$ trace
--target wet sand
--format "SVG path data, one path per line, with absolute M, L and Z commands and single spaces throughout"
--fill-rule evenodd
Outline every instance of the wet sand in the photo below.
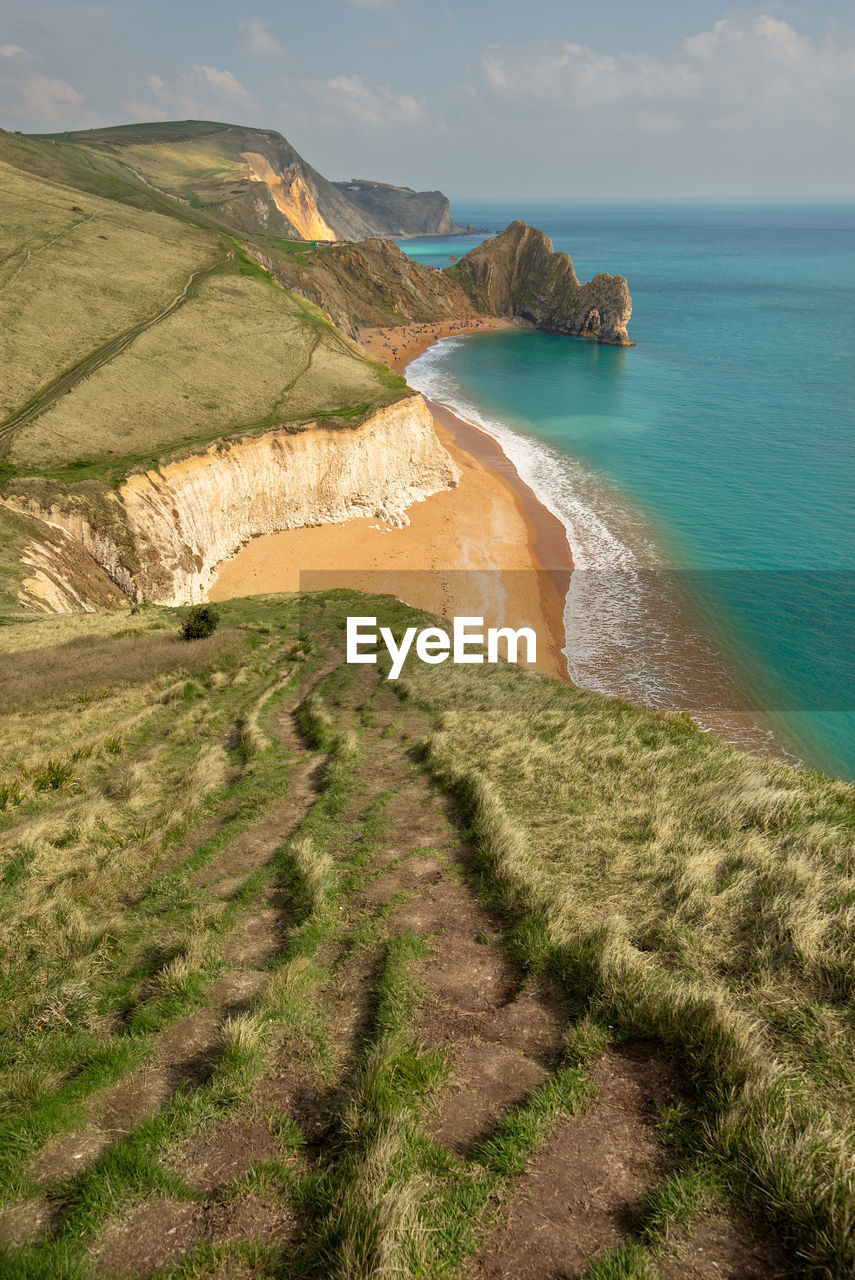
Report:
M 399 528 L 368 518 L 265 535 L 250 541 L 235 557 L 221 565 L 208 597 L 212 600 L 262 593 L 344 588 L 391 595 L 439 616 L 483 616 L 486 626 L 533 627 L 538 638 L 537 670 L 566 680 L 564 605 L 573 564 L 563 524 L 538 501 L 494 439 L 439 404 L 428 400 L 438 436 L 462 471 L 458 487 L 438 493 L 408 509 L 409 525 Z M 515 327 L 512 321 L 490 319 L 471 322 L 455 321 L 364 332 L 359 336 L 370 351 L 398 371 L 439 338 L 486 328 Z

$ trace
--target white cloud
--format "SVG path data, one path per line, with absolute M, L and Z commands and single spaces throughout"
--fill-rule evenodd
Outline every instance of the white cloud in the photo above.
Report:
M 18 86 L 27 111 L 37 118 L 53 123 L 65 120 L 67 109 L 81 107 L 85 101 L 84 95 L 67 82 L 61 79 L 40 74 L 34 74 L 19 82 Z
M 595 128 L 606 129 L 621 121 L 643 132 L 666 133 L 707 126 L 713 130 L 742 129 L 755 125 L 779 129 L 786 117 L 802 123 L 845 125 L 844 109 L 855 113 L 855 49 L 829 40 L 817 44 L 789 24 L 763 13 L 736 10 L 715 23 L 711 29 L 686 38 L 672 57 L 663 60 L 642 52 L 603 53 L 573 42 L 540 42 L 525 46 L 490 46 L 481 57 L 483 87 L 487 98 L 500 108 L 535 110 L 538 106 L 585 117 Z
M 311 102 L 313 108 L 329 126 L 348 127 L 363 132 L 379 133 L 390 129 L 407 128 L 424 123 L 428 117 L 427 109 L 424 101 L 406 93 L 396 93 L 387 86 L 372 85 L 358 74 L 339 76 L 324 80 L 303 81 L 299 88 Z
M 165 82 L 158 76 L 148 76 L 143 82 L 144 94 L 122 102 L 122 108 L 125 114 L 134 120 L 150 119 L 161 120 L 172 118 L 211 118 L 237 110 L 256 116 L 260 110 L 258 102 L 229 70 L 197 64 L 171 84 Z
M 286 52 L 285 48 L 275 35 L 269 30 L 269 21 L 260 17 L 251 17 L 239 22 L 239 45 L 246 52 L 259 57 L 282 57 Z
M 75 113 L 74 125 L 81 123 L 77 115 L 86 101 L 85 95 L 64 79 L 46 73 L 42 60 L 20 46 L 11 44 L 0 46 L 0 56 L 4 61 L 0 76 L 0 106 L 10 125 L 22 124 L 27 127 L 44 124 L 70 124 L 69 112 Z

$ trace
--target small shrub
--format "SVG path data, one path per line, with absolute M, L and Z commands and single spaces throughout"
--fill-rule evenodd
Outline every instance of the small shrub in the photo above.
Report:
M 72 765 L 67 762 L 51 758 L 42 765 L 38 766 L 30 771 L 29 775 L 32 787 L 36 791 L 58 790 L 75 776 L 75 771 Z
M 0 784 L 0 810 L 18 805 L 21 801 L 22 797 L 20 783 L 16 778 L 7 783 Z
M 181 624 L 181 634 L 183 639 L 188 641 L 207 637 L 213 634 L 219 623 L 219 615 L 216 609 L 210 605 L 199 605 L 191 608 Z
M 312 646 L 310 641 L 304 638 L 300 638 L 292 644 L 286 652 L 287 659 L 293 661 L 305 661 L 312 650 Z

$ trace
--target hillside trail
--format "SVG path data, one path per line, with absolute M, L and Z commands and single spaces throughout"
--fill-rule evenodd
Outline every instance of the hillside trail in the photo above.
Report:
M 341 839 L 331 848 L 338 885 L 336 915 L 315 961 L 326 976 L 313 996 L 313 1011 L 327 1028 L 323 1061 L 286 1026 L 271 1025 L 269 1063 L 252 1088 L 252 1104 L 204 1126 L 159 1156 L 163 1168 L 186 1186 L 186 1194 L 150 1194 L 107 1219 L 91 1243 L 90 1258 L 99 1277 L 140 1277 L 183 1264 L 197 1277 L 261 1277 L 306 1276 L 390 1277 L 400 1271 L 346 1269 L 335 1257 L 311 1264 L 312 1245 L 323 1225 L 298 1186 L 335 1187 L 348 1158 L 344 1118 L 370 1047 L 378 1042 L 377 996 L 384 946 L 409 934 L 427 941 L 426 953 L 415 965 L 421 993 L 411 1031 L 419 1044 L 446 1059 L 449 1073 L 426 1122 L 427 1137 L 444 1149 L 460 1177 L 482 1177 L 485 1145 L 500 1127 L 563 1070 L 571 1011 L 557 979 L 524 971 L 514 957 L 510 922 L 489 905 L 489 891 L 455 802 L 426 774 L 418 751 L 431 723 L 371 670 L 326 669 L 316 685 L 336 727 L 357 740 L 346 801 L 336 820 Z M 477 1280 L 570 1280 L 616 1246 L 637 1238 L 648 1196 L 679 1163 L 661 1139 L 661 1118 L 685 1098 L 682 1081 L 661 1045 L 637 1042 L 615 1045 L 589 1066 L 591 1098 L 587 1108 L 559 1118 L 517 1176 L 507 1178 L 477 1230 L 477 1253 L 452 1273 Z M 209 1006 L 161 1036 L 154 1074 L 173 1071 L 168 1088 L 196 1088 L 215 1070 L 219 1027 L 224 1016 L 255 1007 L 297 922 L 275 877 L 252 909 L 241 915 L 225 946 L 229 967 L 208 992 Z M 287 792 L 266 818 L 225 849 L 195 879 L 199 892 L 226 902 L 323 801 L 327 758 L 302 739 L 295 699 L 276 710 L 271 727 L 293 758 Z M 752 1222 L 733 1213 L 709 1217 L 657 1263 L 661 1280 L 776 1280 L 790 1273 L 783 1256 Z M 140 1120 L 142 1076 L 114 1087 L 126 1101 L 113 1118 L 126 1131 Z M 70 1151 L 56 1147 L 50 1160 L 40 1152 L 32 1170 L 67 1178 Z M 92 1102 L 90 1134 L 101 1133 L 109 1106 L 103 1097 Z M 165 1075 L 144 1106 L 158 1107 L 168 1092 Z M 281 1135 L 297 1126 L 302 1140 L 283 1144 Z
M 192 273 L 178 294 L 155 314 L 122 331 L 52 379 L 26 404 L 0 422 L 0 456 L 8 451 L 13 434 L 46 412 L 60 399 L 83 381 L 127 349 L 136 339 L 171 315 L 196 294 L 203 280 L 215 273 L 235 258 L 235 250 L 230 248 L 224 256 Z

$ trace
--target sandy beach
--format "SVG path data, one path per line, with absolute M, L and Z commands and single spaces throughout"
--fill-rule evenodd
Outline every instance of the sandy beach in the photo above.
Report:
M 208 597 L 213 601 L 259 593 L 346 588 L 391 595 L 443 617 L 482 616 L 487 626 L 531 626 L 538 636 L 537 670 L 568 680 L 564 646 L 564 603 L 573 565 L 564 527 L 537 499 L 494 440 L 441 405 L 428 401 L 439 437 L 462 471 L 459 485 L 408 508 L 409 525 L 399 529 L 372 518 L 280 532 L 253 539 L 235 557 L 221 565 Z M 369 350 L 398 371 L 439 338 L 488 328 L 511 327 L 511 322 L 498 320 L 455 321 L 364 332 L 359 336 Z
M 383 328 L 363 328 L 359 333 L 359 341 L 371 354 L 385 363 L 396 372 L 404 373 L 408 364 L 434 343 L 444 338 L 469 334 L 480 331 L 529 327 L 525 322 L 502 317 L 485 317 L 473 315 L 469 317 Z

